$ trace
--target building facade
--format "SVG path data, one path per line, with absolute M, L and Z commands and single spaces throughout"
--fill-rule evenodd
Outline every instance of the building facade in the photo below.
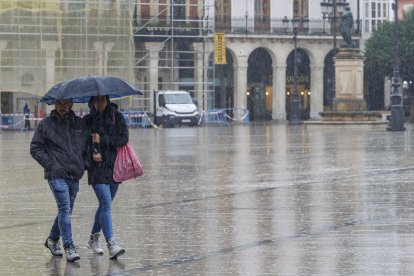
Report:
M 201 36 L 185 37 L 185 44 L 197 64 L 191 77 L 194 84 L 191 88 L 194 96 L 198 101 L 200 109 L 218 108 L 225 109 L 229 108 L 248 109 L 254 119 L 287 119 L 289 114 L 289 100 L 295 84 L 293 73 L 294 65 L 293 54 L 294 50 L 292 18 L 297 16 L 303 20 L 297 31 L 297 40 L 298 52 L 297 65 L 299 69 L 297 79 L 301 100 L 302 118 L 307 119 L 319 119 L 319 112 L 329 109 L 332 101 L 333 65 L 333 37 L 335 33 L 338 41 L 337 48 L 341 43 L 341 37 L 338 31 L 338 25 L 334 26 L 333 19 L 322 15 L 320 2 L 305 0 L 257 0 L 235 1 L 228 0 L 220 1 L 182 1 L 172 4 L 183 8 L 181 14 L 186 15 L 187 21 L 191 23 L 191 17 L 200 19 L 202 29 L 207 30 L 207 35 Z M 136 49 L 144 49 L 142 56 L 149 53 L 156 60 L 148 59 L 153 65 L 148 68 L 140 67 L 140 75 L 151 89 L 165 88 L 165 79 L 171 79 L 168 89 L 179 89 L 183 79 L 178 65 L 177 70 L 156 70 L 156 65 L 162 68 L 163 58 L 177 49 L 178 45 L 170 46 L 165 41 L 172 41 L 172 35 L 157 43 L 153 36 L 149 39 L 136 32 L 135 37 L 138 42 Z M 137 18 L 150 14 L 154 26 L 158 17 L 161 22 L 170 16 L 175 7 L 166 8 L 164 13 L 161 8 L 170 4 L 163 1 L 141 1 L 137 6 Z M 217 32 L 225 35 L 226 64 L 214 64 L 214 36 Z M 355 15 L 359 3 L 353 3 L 349 4 Z M 358 31 L 354 36 L 356 44 L 361 43 Z M 175 78 L 168 76 L 168 74 L 175 74 Z M 360 19 L 356 21 L 359 29 Z
M 297 61 L 298 71 L 297 80 L 301 101 L 302 119 L 318 119 L 320 112 L 329 109 L 333 98 L 332 92 L 333 78 L 333 38 L 335 34 L 340 48 L 342 38 L 338 31 L 338 20 L 335 28 L 332 18 L 324 17 L 321 11 L 321 2 L 305 0 L 253 0 L 193 1 L 187 0 L 168 2 L 160 0 L 142 1 L 137 2 L 136 14 L 137 26 L 148 26 L 135 33 L 136 49 L 140 49 L 141 63 L 145 65 L 139 67 L 140 83 L 147 83 L 149 90 L 186 88 L 182 84 L 185 78 L 180 72 L 180 65 L 170 66 L 175 61 L 169 61 L 170 67 L 176 70 L 165 70 L 169 66 L 163 66 L 173 52 L 188 51 L 194 59 L 194 74 L 189 75 L 193 97 L 198 98 L 199 109 L 232 109 L 248 109 L 253 119 L 287 120 L 289 115 L 289 100 L 294 87 L 294 63 L 293 56 L 294 48 L 292 18 L 296 16 L 303 20 L 297 31 L 297 44 L 298 50 Z M 194 35 L 178 42 L 181 37 L 170 34 L 156 39 L 156 32 L 163 25 L 162 21 L 171 21 L 174 12 L 183 15 L 181 25 L 191 27 L 192 19 L 198 18 L 199 26 L 204 35 Z M 214 36 L 217 32 L 225 35 L 226 64 L 214 64 Z M 353 0 L 350 6 L 355 16 L 360 4 Z M 358 32 L 353 36 L 356 43 L 360 44 L 360 36 Z M 151 33 L 151 37 L 142 36 L 144 30 Z M 178 40 L 175 46 L 169 43 L 174 39 Z M 361 21 L 355 17 L 359 29 Z M 151 25 L 157 27 L 149 30 Z M 186 49 L 178 50 L 179 46 Z M 170 80 L 168 85 L 166 79 Z
M 254 119 L 287 120 L 289 113 L 289 100 L 294 87 L 294 63 L 298 65 L 297 83 L 301 97 L 302 118 L 318 119 L 320 111 L 329 110 L 334 95 L 332 91 L 334 66 L 333 61 L 334 35 L 340 48 L 342 38 L 332 18 L 321 13 L 321 1 L 301 0 L 119 0 L 91 1 L 87 0 L 11 1 L 0 2 L 0 28 L 3 35 L 0 40 L 1 82 L 2 114 L 20 111 L 21 99 L 27 97 L 37 98 L 55 83 L 84 74 L 110 74 L 125 78 L 136 84 L 144 93 L 142 99 L 132 99 L 123 107 L 152 111 L 154 90 L 180 89 L 189 90 L 197 101 L 200 110 L 217 109 L 248 109 Z M 373 0 L 348 1 L 355 20 L 353 40 L 362 47 L 361 32 L 372 27 L 365 27 L 362 16 L 367 13 L 363 8 L 372 6 Z M 214 37 L 218 33 L 224 34 L 226 64 L 216 64 Z M 297 31 L 297 61 L 293 59 L 294 46 L 292 20 L 295 16 L 303 20 Z

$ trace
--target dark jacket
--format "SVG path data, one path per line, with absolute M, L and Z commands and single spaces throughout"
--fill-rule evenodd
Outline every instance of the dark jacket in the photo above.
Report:
M 71 179 L 78 179 L 82 178 L 85 169 L 84 152 L 87 140 L 89 134 L 81 118 L 76 116 L 74 112 L 70 111 L 68 115 L 63 118 L 59 116 L 54 109 L 50 115 L 40 122 L 33 136 L 30 146 L 30 152 L 32 156 L 44 169 L 46 179 L 58 178 Z
M 110 103 L 102 114 L 97 113 L 91 105 L 90 113 L 82 118 L 83 119 L 90 133 L 98 133 L 100 136 L 100 144 L 93 144 L 91 136 L 89 139 L 87 149 L 87 156 L 86 160 L 88 171 L 88 183 L 92 185 L 95 184 L 109 184 L 118 183 L 113 180 L 113 173 L 114 165 L 117 153 L 117 148 L 127 144 L 129 135 L 126 123 L 122 113 L 118 112 L 115 104 Z M 102 157 L 102 162 L 95 162 L 92 156 L 94 148 L 99 151 Z

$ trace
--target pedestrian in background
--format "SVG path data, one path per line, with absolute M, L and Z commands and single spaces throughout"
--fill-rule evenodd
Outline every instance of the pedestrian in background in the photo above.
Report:
M 81 118 L 76 116 L 72 109 L 73 101 L 70 99 L 56 101 L 55 108 L 50 115 L 40 122 L 33 136 L 30 147 L 30 152 L 32 156 L 44 169 L 44 175 L 54 196 L 58 209 L 58 213 L 55 219 L 48 237 L 44 244 L 51 252 L 53 256 L 63 256 L 59 241 L 61 236 L 67 261 L 72 262 L 81 259 L 75 248 L 72 238 L 72 234 L 71 215 L 77 193 L 79 189 L 79 181 L 82 177 L 85 169 L 84 152 L 89 134 Z
M 117 105 L 110 103 L 109 96 L 96 96 L 91 98 L 89 103 L 90 113 L 84 116 L 83 119 L 91 134 L 87 152 L 88 182 L 92 186 L 98 200 L 99 204 L 95 214 L 94 221 L 87 246 L 94 254 L 104 254 L 99 242 L 100 232 L 102 231 L 106 240 L 110 259 L 115 259 L 126 252 L 119 246 L 113 232 L 112 221 L 112 202 L 116 195 L 119 184 L 113 180 L 113 171 L 118 148 L 128 143 L 128 129 L 123 115 L 117 109 Z
M 24 129 L 26 130 L 30 130 L 30 122 L 29 118 L 30 114 L 30 110 L 28 104 L 29 103 L 25 103 L 24 107 L 23 108 L 23 112 L 25 120 L 25 122 Z

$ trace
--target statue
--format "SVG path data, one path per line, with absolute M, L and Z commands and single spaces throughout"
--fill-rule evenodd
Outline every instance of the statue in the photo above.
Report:
M 345 48 L 354 48 L 356 47 L 352 40 L 351 34 L 354 22 L 352 12 L 351 12 L 349 7 L 347 6 L 341 16 L 340 29 L 340 31 L 344 40 L 344 44 L 342 46 Z

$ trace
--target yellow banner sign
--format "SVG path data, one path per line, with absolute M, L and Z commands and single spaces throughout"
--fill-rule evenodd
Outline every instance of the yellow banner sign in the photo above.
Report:
M 215 36 L 215 49 L 214 56 L 215 64 L 226 64 L 226 51 L 225 34 L 223 33 L 216 33 Z

